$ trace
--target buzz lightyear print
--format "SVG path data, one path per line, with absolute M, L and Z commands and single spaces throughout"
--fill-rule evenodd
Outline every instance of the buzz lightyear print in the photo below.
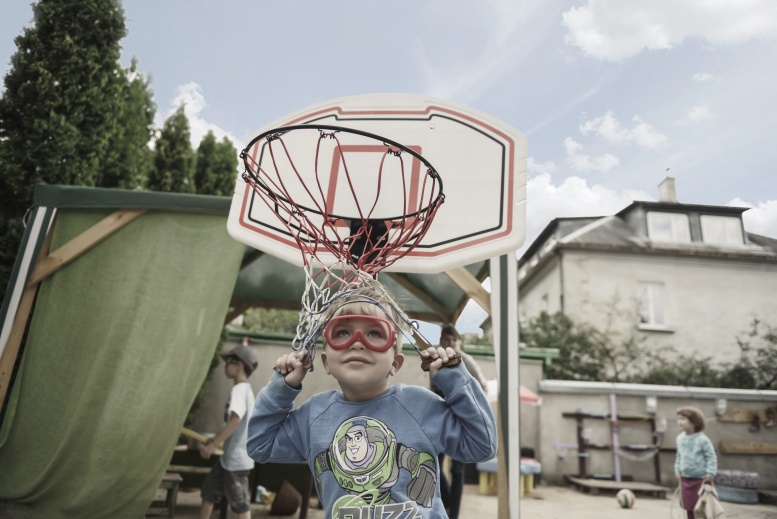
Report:
M 436 460 L 433 455 L 413 449 L 398 443 L 394 433 L 380 420 L 363 416 L 348 419 L 339 426 L 329 447 L 317 455 L 315 461 L 316 484 L 320 490 L 321 477 L 326 471 L 331 471 L 340 487 L 349 493 L 336 501 L 331 512 L 333 519 L 376 519 L 386 517 L 408 519 L 421 517 L 419 507 L 431 508 L 437 482 Z M 412 501 L 396 502 L 391 493 L 399 479 L 401 468 L 410 473 L 410 482 L 406 490 Z

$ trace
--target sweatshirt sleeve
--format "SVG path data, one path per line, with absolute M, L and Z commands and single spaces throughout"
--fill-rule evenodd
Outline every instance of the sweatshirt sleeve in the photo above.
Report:
M 705 436 L 705 459 L 706 461 L 705 474 L 711 476 L 715 476 L 717 473 L 717 458 L 715 450 L 711 440 Z
M 304 409 L 293 410 L 293 402 L 302 390 L 290 388 L 285 382 L 283 376 L 275 372 L 268 383 L 258 394 L 248 425 L 247 449 L 249 456 L 257 462 L 271 462 L 288 463 L 305 461 L 305 447 L 306 429 L 299 425 L 304 422 Z
M 497 448 L 496 423 L 491 407 L 480 385 L 468 372 L 462 363 L 454 367 L 440 369 L 432 380 L 444 393 L 444 408 L 440 410 L 443 418 L 439 425 L 439 434 L 443 452 L 453 458 L 466 463 L 486 461 L 495 456 Z

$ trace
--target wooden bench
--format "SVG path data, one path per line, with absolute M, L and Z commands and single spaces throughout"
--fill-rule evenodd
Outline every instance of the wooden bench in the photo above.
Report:
M 163 477 L 160 484 L 160 488 L 166 491 L 165 499 L 162 501 L 153 501 L 146 515 L 165 515 L 172 518 L 174 516 L 177 499 L 177 495 L 180 485 L 183 480 L 180 474 L 173 472 L 167 472 Z

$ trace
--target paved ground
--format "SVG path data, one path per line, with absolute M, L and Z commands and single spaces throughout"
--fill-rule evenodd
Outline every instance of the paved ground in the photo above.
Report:
M 520 517 L 524 519 L 686 519 L 674 500 L 637 496 L 636 506 L 628 511 L 619 508 L 613 495 L 608 494 L 596 495 L 584 494 L 574 488 L 550 486 L 539 486 L 521 501 Z M 497 518 L 498 497 L 479 495 L 477 485 L 466 485 L 460 519 L 484 519 Z M 761 504 L 755 505 L 745 505 L 730 503 L 722 503 L 726 513 L 726 519 L 777 519 L 777 506 Z M 199 493 L 188 493 L 180 492 L 175 517 L 179 519 L 197 519 L 200 501 Z M 256 504 L 252 506 L 252 519 L 269 517 L 269 506 Z M 308 519 L 324 519 L 323 510 L 311 509 L 308 514 Z M 214 513 L 212 518 L 217 518 L 218 514 Z

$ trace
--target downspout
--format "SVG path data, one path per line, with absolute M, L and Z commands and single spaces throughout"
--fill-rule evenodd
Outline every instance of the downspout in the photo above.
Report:
M 563 258 L 563 252 L 557 248 L 554 252 L 557 257 L 559 265 L 560 297 L 559 295 L 560 310 L 561 314 L 565 314 L 565 301 L 564 303 L 565 296 L 564 281 Z

